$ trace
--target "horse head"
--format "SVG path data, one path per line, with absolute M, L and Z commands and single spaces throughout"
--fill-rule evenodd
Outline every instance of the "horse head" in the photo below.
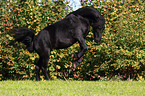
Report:
M 101 39 L 102 33 L 105 28 L 105 20 L 103 15 L 101 15 L 97 20 L 97 21 L 93 23 L 93 31 L 95 42 L 99 42 Z

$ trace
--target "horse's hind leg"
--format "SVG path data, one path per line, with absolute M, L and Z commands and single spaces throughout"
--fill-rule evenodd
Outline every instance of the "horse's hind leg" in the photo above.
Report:
M 43 63 L 44 61 L 45 63 L 43 64 L 47 64 L 45 65 L 43 65 L 42 68 L 41 68 L 43 73 L 45 77 L 45 80 L 49 80 L 49 75 L 48 77 L 47 70 L 48 65 L 47 62 L 48 64 L 48 59 L 44 59 Z
M 46 48 L 44 49 L 40 52 L 38 52 L 39 56 L 39 59 L 38 64 L 37 62 L 35 69 L 36 67 L 36 80 L 39 81 L 40 79 L 40 70 L 41 68 L 46 80 L 50 80 L 49 79 L 47 72 L 48 62 L 50 54 L 50 49 L 48 48 Z
M 48 64 L 50 53 L 50 49 L 48 48 L 46 48 L 44 52 L 44 56 L 43 54 L 42 60 L 43 64 L 42 64 L 41 68 L 46 80 L 49 80 L 49 75 L 48 77 L 47 70 Z M 47 49 L 47 50 L 46 51 L 46 49 Z
M 39 81 L 40 79 L 40 67 L 41 69 L 40 65 L 42 62 L 41 63 L 41 58 L 39 58 L 39 60 L 35 67 L 36 71 L 36 80 Z
M 47 59 L 41 58 L 40 58 L 35 68 L 36 70 L 36 80 L 39 81 L 40 79 L 40 70 L 41 68 L 46 80 L 50 80 L 49 79 L 47 72 L 48 61 L 48 57 Z

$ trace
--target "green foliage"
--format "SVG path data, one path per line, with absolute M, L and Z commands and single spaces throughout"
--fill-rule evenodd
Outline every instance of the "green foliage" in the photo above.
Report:
M 91 70 L 88 71 L 89 76 L 93 78 L 99 77 L 99 79 L 114 79 L 133 80 L 139 80 L 141 77 L 143 81 L 145 77 L 145 25 L 145 17 L 144 19 L 145 14 L 145 10 L 144 5 L 145 7 L 145 2 L 140 0 L 119 1 L 110 0 L 108 1 L 104 1 L 100 2 L 100 0 L 95 1 L 93 0 L 82 0 L 81 3 L 84 6 L 89 5 L 93 6 L 99 10 L 105 17 L 106 22 L 105 30 L 103 34 L 102 40 L 100 45 L 95 47 L 95 46 L 90 45 L 92 50 L 94 51 L 92 55 L 89 53 L 90 54 L 88 58 L 93 57 L 89 66 L 92 65 L 94 69 L 90 68 Z M 95 52 L 97 52 L 97 57 Z
M 1 2 L 2 6 L 2 12 L 0 26 L 1 29 L 0 34 L 1 39 L 0 40 L 0 55 L 1 53 L 0 60 L 0 78 L 1 80 L 8 79 L 34 79 L 35 71 L 35 67 L 34 65 L 38 58 L 38 55 L 35 53 L 30 54 L 26 49 L 24 45 L 20 43 L 14 41 L 13 37 L 12 36 L 13 32 L 12 28 L 13 29 L 26 26 L 27 27 L 32 29 L 36 31 L 35 35 L 36 34 L 41 30 L 48 25 L 57 21 L 65 17 L 68 12 L 71 8 L 68 6 L 68 2 L 64 2 L 63 0 L 56 1 L 58 0 L 53 0 L 52 2 L 48 1 L 49 2 L 44 2 L 38 3 L 37 1 L 33 0 L 25 0 L 25 2 L 20 2 L 17 0 L 11 0 L 9 1 L 5 1 Z
M 84 56 L 82 64 L 72 73 L 73 61 L 71 55 L 78 51 L 79 51 L 79 45 L 78 43 L 66 49 L 57 50 L 53 50 L 50 57 L 49 64 L 49 72 L 51 79 L 61 78 L 64 79 L 89 80 L 144 80 L 145 78 L 145 25 L 145 7 L 144 9 L 145 3 L 143 0 L 132 0 L 121 2 L 123 1 L 117 1 L 111 0 L 107 1 L 97 0 L 81 0 L 82 7 L 87 5 L 92 6 L 98 9 L 105 17 L 105 29 L 101 41 L 97 45 L 93 39 L 93 34 L 91 31 L 86 38 L 86 43 L 88 47 L 88 50 Z M 35 53 L 29 53 L 23 44 L 14 41 L 12 36 L 13 32 L 12 29 L 25 26 L 32 29 L 36 31 L 35 35 L 41 30 L 48 25 L 64 18 L 68 12 L 72 9 L 68 6 L 68 2 L 64 2 L 63 0 L 48 2 L 43 2 L 39 3 L 34 0 L 26 0 L 26 2 L 20 2 L 17 0 L 12 0 L 8 1 L 2 1 L 2 9 L 0 27 L 1 31 L 0 32 L 0 55 L 1 53 L 0 60 L 0 79 L 4 80 L 5 79 L 34 79 L 35 75 L 35 63 L 38 59 L 38 55 Z

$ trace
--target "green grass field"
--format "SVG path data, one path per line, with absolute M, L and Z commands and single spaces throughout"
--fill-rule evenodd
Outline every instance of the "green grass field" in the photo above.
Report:
M 56 80 L 52 81 L 39 81 L 41 82 L 33 81 L 0 81 L 0 96 L 145 96 L 145 81 L 140 81 L 142 82 L 136 81 L 67 81 Z

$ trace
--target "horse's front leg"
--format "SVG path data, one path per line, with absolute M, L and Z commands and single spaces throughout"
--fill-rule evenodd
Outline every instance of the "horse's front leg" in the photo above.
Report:
M 86 46 L 85 39 L 83 37 L 79 37 L 78 40 L 81 50 L 80 52 L 73 54 L 73 56 L 72 56 L 75 60 L 75 61 L 74 64 L 75 62 L 74 68 L 78 67 L 82 60 L 83 56 L 87 49 L 87 44 Z
M 75 68 L 79 66 L 79 64 L 80 66 L 83 58 L 83 55 L 81 58 L 74 61 L 74 63 L 73 67 Z

